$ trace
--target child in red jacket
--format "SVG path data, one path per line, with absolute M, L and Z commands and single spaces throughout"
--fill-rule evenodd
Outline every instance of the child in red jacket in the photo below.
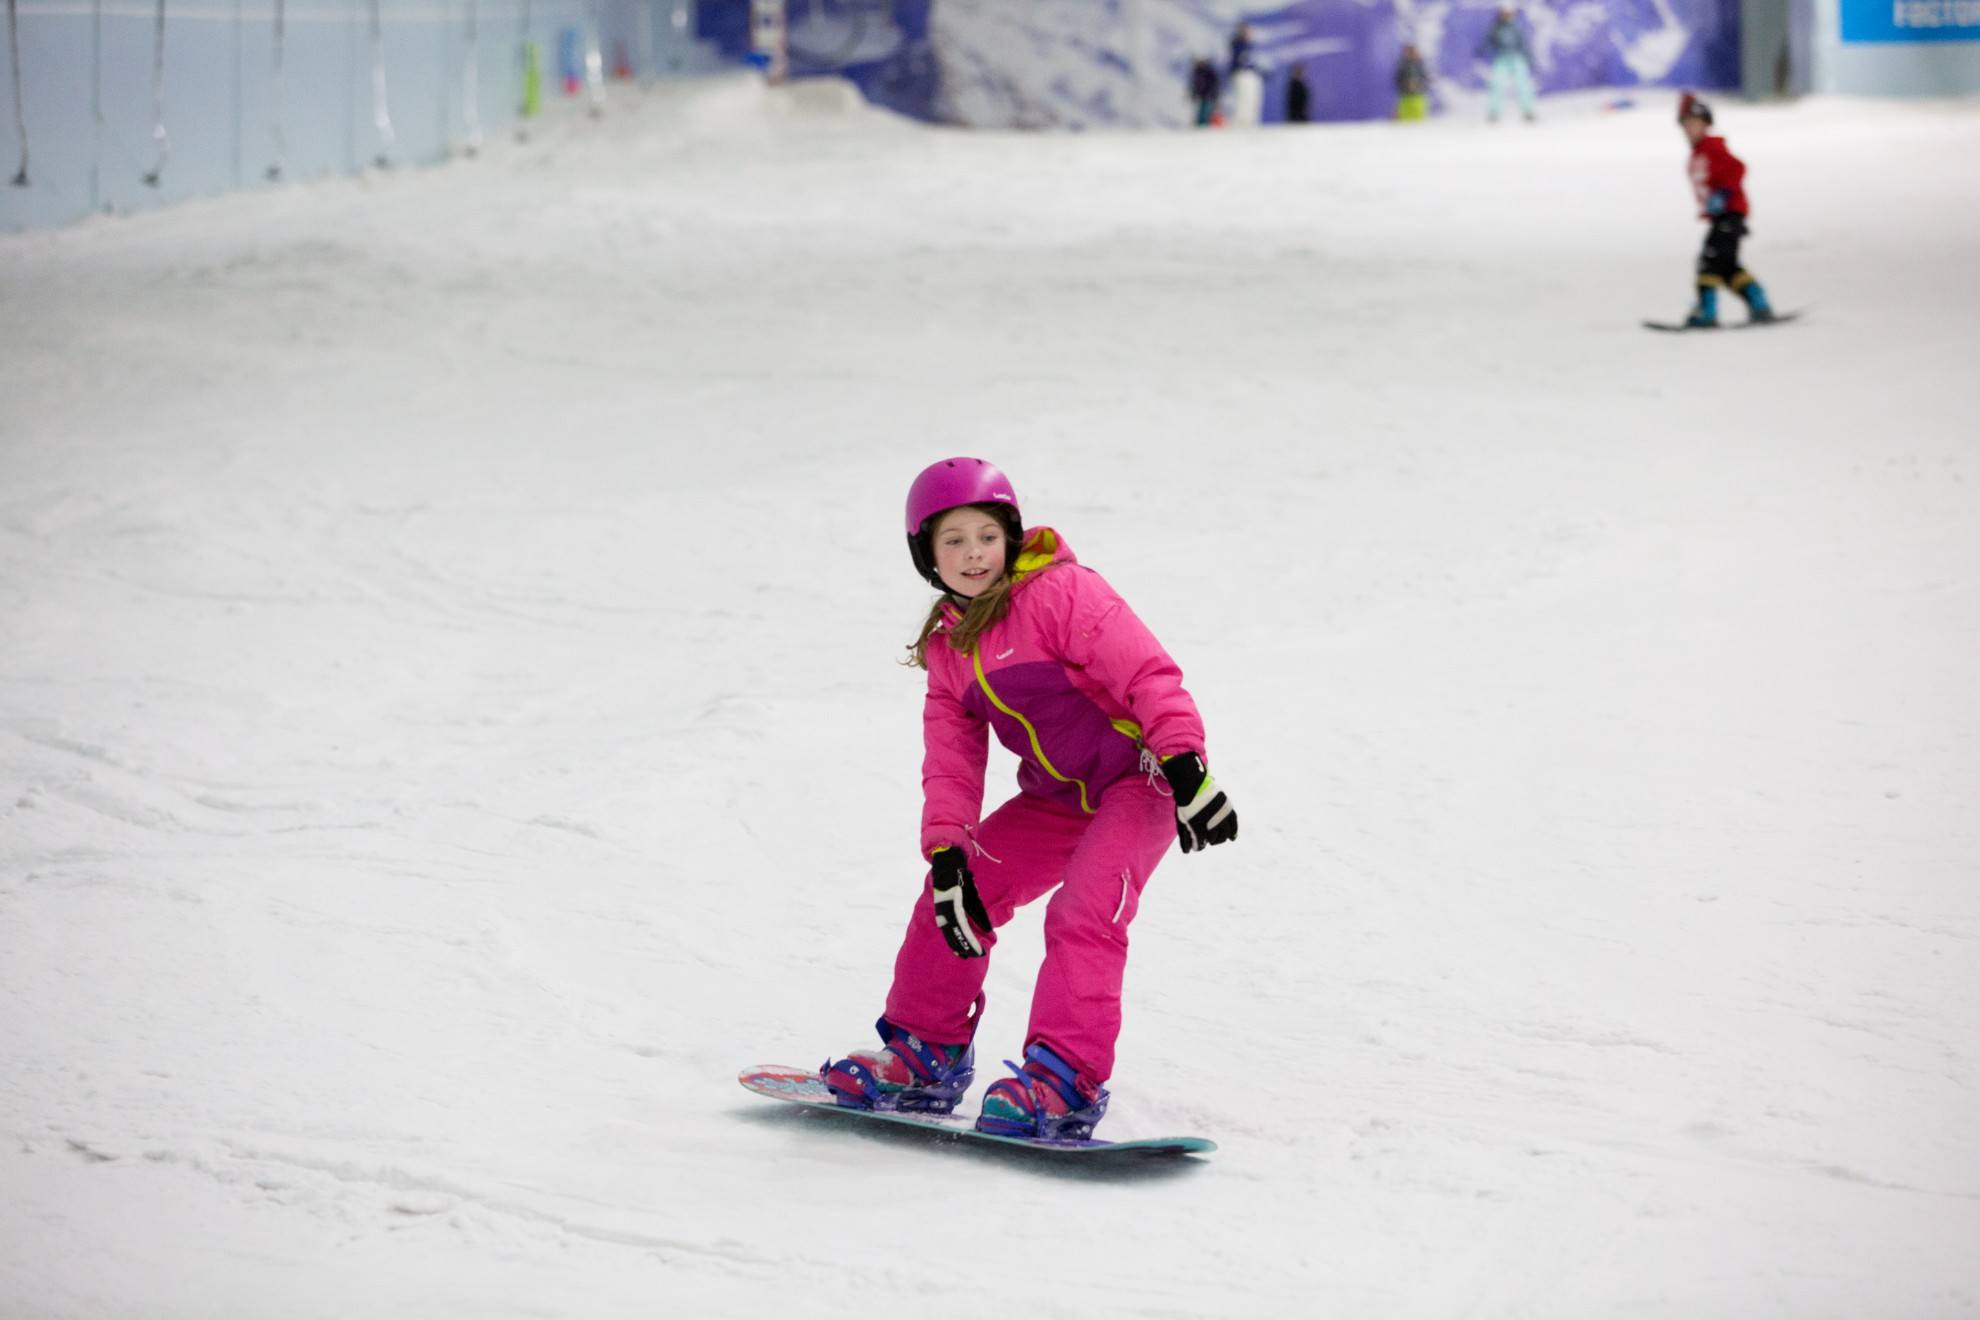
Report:
M 1697 265 L 1695 304 L 1685 323 L 1687 327 L 1706 328 L 1717 326 L 1717 290 L 1731 286 L 1747 303 L 1751 320 L 1758 322 L 1774 320 L 1774 313 L 1760 284 L 1739 263 L 1739 244 L 1747 232 L 1749 205 L 1742 186 L 1746 166 L 1730 152 L 1723 138 L 1709 133 L 1714 119 L 1709 105 L 1688 91 L 1681 96 L 1677 119 L 1692 147 L 1688 171 L 1703 217 L 1710 224 Z

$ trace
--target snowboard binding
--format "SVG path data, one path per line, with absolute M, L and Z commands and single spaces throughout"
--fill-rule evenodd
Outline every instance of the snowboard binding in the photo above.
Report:
M 1105 1113 L 1111 1093 L 1104 1088 L 1079 1076 L 1077 1070 L 1042 1042 L 1027 1047 L 1024 1065 L 1006 1061 L 1014 1076 L 997 1080 L 988 1090 L 975 1128 L 987 1134 L 1046 1140 L 1087 1140 Z
M 875 1025 L 883 1043 L 881 1051 L 857 1051 L 847 1057 L 822 1065 L 817 1076 L 841 1107 L 939 1114 L 950 1113 L 974 1080 L 973 1044 L 941 1045 L 924 1041 L 882 1016 Z

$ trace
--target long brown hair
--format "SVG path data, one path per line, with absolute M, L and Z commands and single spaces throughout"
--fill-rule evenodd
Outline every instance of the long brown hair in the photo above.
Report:
M 1016 578 L 1008 571 L 998 581 L 969 602 L 960 619 L 947 633 L 949 646 L 966 654 L 972 650 L 983 632 L 1008 614 Z M 957 607 L 953 597 L 946 593 L 934 603 L 915 640 L 908 648 L 910 655 L 902 664 L 927 669 L 927 652 L 931 639 L 942 622 Z

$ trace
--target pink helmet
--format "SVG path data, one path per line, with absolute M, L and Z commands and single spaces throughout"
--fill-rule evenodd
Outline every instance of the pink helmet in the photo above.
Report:
M 912 560 L 918 574 L 937 588 L 943 587 L 935 567 L 929 537 L 931 520 L 945 511 L 966 505 L 991 504 L 1009 511 L 1003 519 L 1013 542 L 1022 542 L 1022 516 L 1010 481 L 993 465 L 979 458 L 957 457 L 933 463 L 916 476 L 906 500 L 906 534 Z

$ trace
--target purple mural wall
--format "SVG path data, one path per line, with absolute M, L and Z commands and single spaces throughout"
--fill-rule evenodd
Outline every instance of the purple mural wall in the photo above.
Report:
M 1188 110 L 1181 89 L 1197 56 L 1227 64 L 1229 33 L 1240 20 L 1253 28 L 1255 61 L 1267 79 L 1266 119 L 1280 118 L 1285 82 L 1294 63 L 1305 65 L 1317 120 L 1384 118 L 1394 111 L 1393 75 L 1401 42 L 1414 39 L 1432 69 L 1434 105 L 1448 92 L 1483 88 L 1488 64 L 1478 48 L 1497 7 L 1496 0 L 1299 0 L 1272 6 L 1196 0 L 789 0 L 792 75 L 831 74 L 850 78 L 876 103 L 921 119 L 990 127 L 1085 127 L 1183 124 Z M 1541 94 L 1598 87 L 1732 87 L 1738 83 L 1738 0 L 1530 0 L 1517 6 Z M 699 0 L 699 34 L 739 61 L 748 50 L 748 0 Z

